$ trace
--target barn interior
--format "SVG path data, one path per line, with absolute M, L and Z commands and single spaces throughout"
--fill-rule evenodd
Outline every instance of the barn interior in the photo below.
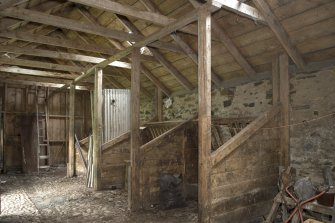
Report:
M 0 179 L 1 205 L 0 222 L 214 222 L 233 223 L 284 222 L 335 223 L 334 183 L 335 171 L 335 0 L 98 0 L 0 0 Z

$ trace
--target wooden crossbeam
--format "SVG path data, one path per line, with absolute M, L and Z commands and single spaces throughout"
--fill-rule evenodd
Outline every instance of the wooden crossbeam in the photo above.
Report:
M 164 55 L 161 54 L 157 49 L 149 48 L 155 59 L 157 59 L 160 63 L 164 67 L 175 77 L 180 84 L 185 87 L 185 89 L 189 90 L 193 89 L 193 85 L 180 73 L 176 67 L 174 67 L 172 63 L 167 60 Z M 143 37 L 142 33 L 138 30 L 136 26 L 127 18 L 123 16 L 119 16 L 115 15 L 121 23 L 130 31 L 135 34 Z
M 4 83 L 15 84 L 22 85 L 41 86 L 55 88 L 59 88 L 63 86 L 64 84 L 68 82 L 68 80 L 66 79 L 60 79 L 52 77 L 53 78 L 45 77 L 41 77 L 24 75 L 12 73 L 4 73 L 0 72 L 1 82 Z M 76 89 L 79 90 L 89 90 L 88 85 L 87 86 L 81 85 L 82 86 L 76 85 Z
M 226 48 L 230 53 L 239 65 L 246 71 L 247 75 L 251 77 L 255 75 L 257 73 L 256 72 L 246 59 L 244 57 L 238 49 L 230 38 L 226 33 L 214 19 L 212 19 L 212 21 L 213 33 L 217 35 L 219 39 L 220 42 L 224 44 Z M 189 0 L 190 3 L 196 8 L 200 7 L 202 3 L 200 3 L 195 0 Z
M 68 79 L 73 79 L 79 76 L 77 75 L 67 74 L 63 73 L 59 73 L 47 71 L 27 69 L 18 67 L 12 67 L 4 66 L 0 66 L 0 72 L 14 73 L 19 74 L 23 74 L 32 76 L 49 77 L 59 78 Z
M 156 77 L 146 68 L 144 64 L 141 64 L 140 68 L 142 73 L 144 73 L 147 78 L 155 85 L 159 88 L 168 96 L 171 94 L 171 91 Z M 97 22 L 87 10 L 81 9 L 80 8 L 80 13 L 85 16 L 86 19 L 89 20 L 92 24 L 96 24 L 100 25 Z M 115 39 L 112 43 L 114 46 L 115 44 L 118 49 L 124 49 L 124 47 L 120 44 L 116 43 Z M 115 61 L 111 63 L 115 63 L 117 61 Z M 142 86 L 141 89 L 144 89 Z M 105 39 L 109 40 L 108 38 Z
M 74 80 L 73 82 L 76 83 L 86 78 L 92 74 L 96 67 L 100 67 L 103 68 L 107 66 L 108 64 L 112 62 L 120 59 L 128 55 L 132 52 L 133 48 L 145 46 L 165 36 L 170 34 L 172 32 L 190 23 L 195 21 L 197 18 L 197 10 L 190 12 L 181 18 L 177 21 L 165 27 L 159 31 L 154 33 L 140 41 L 136 43 L 132 46 L 125 49 L 114 55 L 110 57 L 104 61 L 96 65 L 89 69 L 83 74 Z
M 119 50 L 112 49 L 101 46 L 94 44 L 82 44 L 77 41 L 46 36 L 31 34 L 24 32 L 20 32 L 0 32 L 0 37 L 17 39 L 20 40 L 30 42 L 60 47 L 65 48 L 75 49 L 84 51 L 100 53 L 104 54 L 111 55 L 115 54 L 119 52 Z M 30 55 L 29 50 L 31 54 L 34 52 L 40 53 L 44 55 L 49 55 L 44 57 L 50 57 L 50 53 L 39 50 L 31 50 L 22 48 L 21 50 L 25 50 L 23 54 Z M 12 46 L 1 46 L 0 50 L 3 52 L 4 50 L 11 51 L 19 51 L 19 48 L 9 48 Z M 71 60 L 75 60 L 72 55 L 70 56 L 63 53 L 55 53 L 54 57 L 58 56 L 65 58 L 63 59 L 71 58 Z M 141 55 L 141 60 L 153 61 L 157 61 L 149 56 Z M 84 60 L 88 59 L 90 63 L 94 63 L 95 59 L 85 57 Z M 77 59 L 81 57 L 74 55 Z M 101 61 L 97 62 L 100 63 Z
M 109 11 L 117 14 L 120 15 L 128 16 L 134 18 L 146 21 L 156 24 L 165 26 L 169 24 L 170 23 L 176 21 L 173 19 L 171 19 L 165 16 L 161 16 L 160 14 L 140 10 L 133 7 L 124 5 L 113 1 L 105 0 L 101 0 L 97 1 L 93 0 L 69 0 L 72 2 L 78 3 L 95 8 L 97 8 L 105 11 Z
M 303 71 L 305 70 L 305 63 L 302 57 L 296 48 L 292 43 L 287 33 L 281 24 L 278 18 L 275 16 L 270 7 L 264 0 L 254 0 L 253 2 L 260 11 L 264 17 L 267 23 L 283 47 L 294 62 L 298 67 L 300 69 Z
M 51 15 L 44 13 L 36 11 L 19 8 L 11 8 L 0 11 L 0 15 L 3 16 L 15 18 L 38 23 L 72 30 L 101 36 L 120 40 L 124 40 L 133 42 L 136 41 L 141 41 L 142 37 L 122 31 L 114 30 L 101 26 L 94 25 L 83 23 L 79 21 L 58 16 Z M 177 52 L 182 52 L 177 45 L 159 41 L 155 41 L 155 43 L 151 42 L 150 46 L 165 49 Z
M 22 66 L 26 67 L 39 68 L 53 70 L 64 71 L 80 73 L 85 71 L 81 68 L 76 66 L 63 65 L 51 63 L 37 61 L 20 59 L 17 58 L 13 59 L 2 57 L 0 57 L 0 62 L 1 64 L 12 65 Z
M 256 21 L 265 22 L 265 19 L 264 19 L 262 14 L 256 9 L 238 0 L 213 0 L 211 4 L 215 7 L 223 8 L 230 11 L 234 12 L 238 14 L 254 20 Z
M 30 0 L 4 0 L 0 2 L 0 10 L 2 10 L 12 7 L 17 6 L 24 3 L 28 2 Z
M 194 87 L 192 83 L 180 72 L 178 70 L 174 65 L 170 62 L 156 49 L 151 49 L 151 51 L 154 57 L 170 72 L 185 89 L 190 90 L 194 89 Z
M 183 40 L 180 36 L 175 33 L 173 34 L 170 35 L 170 36 L 184 51 L 193 61 L 196 64 L 198 64 L 198 54 L 194 51 L 190 45 Z M 149 0 L 142 0 L 141 2 L 149 11 L 159 13 L 161 16 L 162 14 L 159 10 L 156 5 Z M 217 75 L 212 69 L 212 81 L 215 85 L 220 86 L 222 81 L 219 75 Z

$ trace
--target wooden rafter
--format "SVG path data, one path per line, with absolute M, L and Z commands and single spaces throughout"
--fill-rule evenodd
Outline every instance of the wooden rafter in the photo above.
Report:
M 274 14 L 268 4 L 263 0 L 254 0 L 253 2 L 263 15 L 267 23 L 275 35 L 288 54 L 294 62 L 298 67 L 300 69 L 303 71 L 305 70 L 305 63 L 302 57 L 296 48 L 292 43 L 287 33 L 281 24 L 278 19 Z
M 142 38 L 133 34 L 130 34 L 126 32 L 115 30 L 110 29 L 102 26 L 87 24 L 71 19 L 66 18 L 58 16 L 51 15 L 44 13 L 36 11 L 18 8 L 11 8 L 0 11 L 0 15 L 3 16 L 15 18 L 47 25 L 49 25 L 61 28 L 97 35 L 120 40 L 133 41 L 140 41 Z M 151 46 L 177 52 L 182 52 L 177 45 L 159 41 L 154 42 L 150 43 Z
M 12 65 L 22 66 L 26 67 L 39 68 L 53 70 L 64 71 L 80 73 L 84 71 L 85 70 L 78 67 L 66 65 L 55 64 L 53 63 L 43 62 L 31 60 L 17 59 L 19 58 L 12 59 L 8 58 L 0 57 L 0 62 L 1 64 Z
M 146 11 L 142 11 L 133 7 L 124 5 L 113 1 L 105 0 L 101 0 L 97 1 L 93 0 L 69 0 L 72 2 L 78 3 L 95 8 L 102 9 L 100 10 L 108 11 L 121 15 L 127 16 L 138 19 L 164 26 L 169 24 L 170 23 L 175 21 L 176 20 L 163 16 L 159 15 L 161 14 Z
M 215 7 L 225 8 L 224 9 L 234 12 L 238 14 L 254 20 L 256 21 L 265 22 L 265 20 L 260 12 L 256 9 L 246 4 L 241 1 L 237 0 L 213 0 L 211 4 Z
M 39 35 L 26 33 L 27 32 L 21 32 L 15 31 L 17 32 L 0 32 L 0 37 L 18 39 L 24 41 L 31 42 L 48 45 L 60 47 L 65 48 L 75 49 L 84 51 L 100 53 L 104 54 L 111 55 L 115 54 L 119 52 L 119 50 L 111 49 L 101 46 L 94 44 L 86 44 L 78 43 L 78 41 L 71 40 Z M 152 57 L 143 55 L 141 55 L 141 59 L 147 60 L 150 61 L 155 61 Z
M 181 74 L 175 66 L 165 58 L 165 57 L 159 50 L 151 48 L 149 48 L 155 59 L 157 59 L 163 67 L 165 67 L 177 80 L 184 88 L 188 90 L 192 90 L 194 88 L 191 82 Z M 119 16 L 115 15 L 121 23 L 128 29 L 133 33 L 137 35 L 143 36 L 142 34 L 132 22 L 127 18 L 123 16 Z
M 183 40 L 180 36 L 175 33 L 170 35 L 173 39 L 184 51 L 193 61 L 196 64 L 198 64 L 198 54 L 194 51 L 190 45 Z M 156 5 L 149 0 L 141 0 L 141 2 L 149 11 L 159 13 L 161 16 L 162 14 L 159 10 Z M 219 75 L 217 75 L 212 69 L 212 81 L 216 86 L 220 86 L 222 81 Z
M 1 2 L 0 5 L 0 10 L 2 10 L 12 7 L 20 5 L 29 1 L 30 0 L 5 0 Z
M 217 35 L 220 41 L 224 44 L 226 48 L 234 58 L 239 65 L 246 71 L 247 75 L 251 77 L 255 75 L 257 73 L 256 72 L 246 59 L 244 57 L 238 49 L 230 38 L 226 33 L 214 19 L 212 19 L 212 21 L 213 33 Z M 190 3 L 196 8 L 197 8 L 202 5 L 201 4 L 195 0 L 189 0 Z
M 27 69 L 18 67 L 12 67 L 4 66 L 0 66 L 0 72 L 14 73 L 19 74 L 23 74 L 32 76 L 49 77 L 59 78 L 68 79 L 73 79 L 77 77 L 78 77 L 78 75 L 74 75 L 62 73 L 53 72 L 47 71 Z
M 114 61 L 118 60 L 129 55 L 132 52 L 133 48 L 145 46 L 165 36 L 170 34 L 172 32 L 181 28 L 190 23 L 195 21 L 197 18 L 197 10 L 193 11 L 192 11 L 185 15 L 177 21 L 171 24 L 170 24 L 159 31 L 154 33 L 140 41 L 136 43 L 132 46 L 125 49 L 114 55 L 110 57 L 104 61 L 96 65 L 89 69 L 83 74 L 74 80 L 73 82 L 76 83 L 86 78 L 92 74 L 96 67 L 100 67 L 104 68 L 105 67 L 110 63 Z M 64 87 L 68 87 L 66 84 Z
M 53 58 L 55 59 L 66 60 L 77 61 L 96 64 L 101 62 L 105 59 L 102 58 L 84 55 L 78 54 L 61 52 L 57 51 L 40 49 L 29 48 L 25 48 L 14 46 L 3 46 L 1 47 L 0 48 L 0 52 L 5 52 L 10 53 L 27 55 L 39 57 Z M 131 64 L 127 62 L 119 61 L 115 61 L 108 65 L 110 66 L 122 68 L 129 69 L 131 68 Z
M 143 63 L 142 62 L 140 68 L 142 73 L 155 85 L 160 89 L 168 96 L 171 94 L 171 91 L 156 77 L 147 69 Z M 79 10 L 85 17 L 88 20 L 93 24 L 97 24 L 100 25 L 97 22 L 88 11 L 82 9 L 80 10 Z M 116 41 L 115 41 L 111 43 L 117 45 L 115 46 L 119 49 L 124 49 L 124 48 L 121 43 L 116 43 Z M 105 39 L 109 40 L 108 38 Z M 143 87 L 140 88 L 143 89 Z

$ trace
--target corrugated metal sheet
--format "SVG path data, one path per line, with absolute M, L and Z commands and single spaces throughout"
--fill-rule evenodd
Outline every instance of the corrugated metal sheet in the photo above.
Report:
M 103 143 L 107 142 L 116 137 L 130 130 L 130 90 L 126 89 L 104 89 L 104 120 Z

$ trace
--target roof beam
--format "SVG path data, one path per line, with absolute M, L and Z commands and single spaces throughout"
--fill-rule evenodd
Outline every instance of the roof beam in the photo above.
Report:
M 224 44 L 226 48 L 230 53 L 238 64 L 244 69 L 249 77 L 255 76 L 256 72 L 240 52 L 234 43 L 226 33 L 214 19 L 212 17 L 212 30 L 218 37 L 220 41 L 220 42 Z M 196 8 L 200 7 L 202 3 L 200 3 L 195 0 L 189 0 L 192 5 Z
M 0 64 L 13 65 L 22 66 L 26 67 L 39 68 L 53 70 L 64 71 L 80 73 L 84 71 L 84 70 L 78 67 L 66 65 L 62 65 L 44 62 L 30 60 L 16 59 L 18 58 L 12 59 L 8 58 L 0 57 Z
M 172 19 L 165 16 L 161 16 L 160 14 L 155 13 L 146 11 L 142 11 L 133 7 L 124 5 L 121 4 L 113 1 L 105 0 L 98 0 L 100 1 L 92 0 L 71 0 L 69 1 L 73 2 L 100 9 L 104 11 L 109 11 L 119 15 L 122 15 L 127 16 L 141 20 L 144 20 L 148 22 L 153 23 L 164 26 L 169 24 L 170 23 L 175 21 L 175 19 Z
M 151 53 L 153 54 L 154 58 L 158 60 L 162 66 L 166 68 L 177 80 L 184 88 L 188 90 L 192 90 L 194 87 L 191 82 L 187 81 L 189 80 L 183 76 L 173 64 L 166 59 L 164 55 L 160 53 L 157 49 L 150 48 Z M 142 34 L 133 23 L 130 22 L 127 17 L 121 16 L 117 16 L 118 20 L 128 29 L 134 34 L 143 36 Z
M 12 7 L 17 6 L 24 3 L 30 1 L 28 0 L 8 0 L 6 1 L 7 0 L 0 2 L 0 10 L 2 10 Z
M 177 21 L 173 23 L 168 25 L 159 31 L 152 34 L 140 41 L 136 43 L 132 46 L 125 49 L 116 54 L 115 54 L 104 61 L 96 65 L 89 69 L 83 74 L 75 79 L 72 83 L 74 84 L 86 78 L 92 74 L 95 69 L 95 68 L 99 67 L 103 68 L 105 67 L 110 63 L 117 60 L 129 55 L 135 47 L 142 47 L 147 45 L 175 31 L 187 25 L 188 24 L 197 20 L 198 16 L 197 10 L 194 10 L 185 15 Z M 63 86 L 66 87 L 68 86 Z
M 297 67 L 303 71 L 305 70 L 305 63 L 302 57 L 298 51 L 292 43 L 287 33 L 276 16 L 274 14 L 268 4 L 263 0 L 254 0 L 253 2 L 263 15 L 266 21 L 273 32 L 276 36 L 277 38 L 288 54 L 297 66 Z
M 2 78 L 1 82 L 3 83 L 19 85 L 23 85 L 40 86 L 54 88 L 59 88 L 63 86 L 63 84 L 57 82 L 64 82 L 64 80 L 59 81 L 54 79 L 52 79 L 52 81 L 36 79 L 36 78 L 33 80 L 25 80 L 24 78 L 16 77 L 18 76 L 12 77 L 8 77 L 8 74 L 6 74 L 0 73 L 1 78 Z M 76 90 L 89 90 L 89 88 L 85 86 L 82 86 L 76 85 Z
M 52 72 L 48 71 L 36 70 L 28 69 L 17 67 L 0 66 L 0 72 L 4 72 L 11 73 L 21 74 L 33 76 L 45 77 L 49 77 L 67 79 L 73 79 L 79 76 L 77 75 L 73 75 L 69 74 Z
M 254 20 L 256 21 L 265 22 L 265 19 L 264 19 L 262 14 L 256 9 L 244 3 L 241 2 L 243 1 L 235 0 L 212 0 L 212 5 L 215 7 L 223 8 L 229 11 L 230 11 L 234 12 L 238 14 Z
M 1 46 L 0 48 L 0 52 L 5 52 L 10 53 L 27 55 L 39 57 L 44 57 L 63 60 L 79 61 L 80 62 L 91 63 L 96 64 L 101 62 L 105 60 L 102 58 L 78 54 L 55 51 L 40 49 L 28 48 L 24 48 L 13 46 Z M 110 62 L 109 66 L 123 68 L 127 69 L 131 69 L 131 64 L 126 62 L 120 61 L 115 61 L 111 63 Z
M 144 73 L 147 78 L 155 85 L 161 90 L 168 96 L 171 94 L 171 91 L 156 77 L 146 68 L 144 64 L 141 64 L 140 69 L 142 73 Z M 97 24 L 97 22 L 91 15 L 87 10 L 80 10 L 79 8 L 79 10 L 85 17 L 88 20 L 93 24 Z M 114 41 L 114 42 L 111 43 L 114 45 L 119 49 L 124 49 L 124 46 L 121 44 L 119 44 Z M 105 39 L 109 40 L 108 38 Z M 113 61 L 112 63 L 114 63 Z
M 181 37 L 174 33 L 169 36 L 174 39 L 174 40 L 194 62 L 196 64 L 198 64 L 198 54 L 193 50 L 189 44 L 184 41 Z M 141 0 L 141 2 L 149 11 L 159 13 L 161 16 L 162 14 L 159 10 L 156 5 L 149 0 Z M 212 69 L 212 82 L 218 86 L 220 86 L 222 81 L 219 75 L 217 75 Z
M 101 36 L 120 40 L 133 41 L 131 42 L 140 41 L 142 38 L 136 35 L 121 31 L 116 30 L 112 30 L 106 27 L 88 24 L 83 23 L 75 20 L 62 17 L 58 16 L 51 15 L 44 13 L 36 11 L 19 8 L 11 8 L 0 11 L 0 15 L 24 20 L 38 23 L 72 30 Z M 151 42 L 150 46 L 164 49 L 176 52 L 182 52 L 177 45 L 163 42 L 156 40 L 155 42 Z
M 75 49 L 84 51 L 100 53 L 104 54 L 111 55 L 115 54 L 119 52 L 119 50 L 111 49 L 101 46 L 94 44 L 82 44 L 77 41 L 52 37 L 33 34 L 31 34 L 24 32 L 19 32 L 15 31 L 17 32 L 0 32 L 0 37 L 17 39 L 20 40 L 24 41 L 37 43 L 47 45 L 55 46 L 65 48 Z M 155 61 L 153 57 L 142 55 L 141 57 L 143 60 L 154 61 Z M 0 48 L 4 47 L 6 46 L 0 46 L 2 47 Z

